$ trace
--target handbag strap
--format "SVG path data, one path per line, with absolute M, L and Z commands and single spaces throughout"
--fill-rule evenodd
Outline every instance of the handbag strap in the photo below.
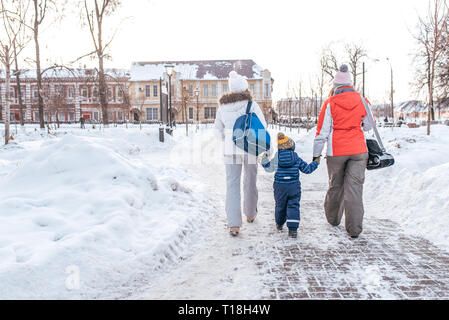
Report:
M 370 123 L 371 124 L 375 134 L 378 142 L 383 152 L 385 152 L 386 151 L 383 144 L 375 122 L 373 116 L 369 107 L 364 97 L 361 94 L 361 98 L 364 105 L 365 109 L 367 113 L 368 119 Z
M 249 101 L 247 106 L 246 113 L 248 116 L 250 113 L 250 112 L 252 105 L 252 101 Z

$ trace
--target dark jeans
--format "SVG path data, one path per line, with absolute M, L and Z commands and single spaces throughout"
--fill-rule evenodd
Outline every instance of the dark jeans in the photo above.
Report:
M 300 209 L 301 189 L 301 185 L 299 181 L 291 184 L 284 184 L 276 182 L 274 184 L 274 194 L 276 205 L 275 211 L 275 215 L 276 223 L 282 226 L 287 222 L 287 228 L 295 230 L 299 228 L 300 220 Z

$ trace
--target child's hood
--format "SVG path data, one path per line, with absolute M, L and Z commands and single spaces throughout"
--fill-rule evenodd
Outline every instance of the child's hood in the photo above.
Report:
M 284 168 L 288 168 L 294 166 L 297 161 L 298 157 L 298 156 L 294 150 L 294 147 L 293 149 L 283 150 L 279 150 L 278 156 L 279 160 L 278 163 L 279 167 Z

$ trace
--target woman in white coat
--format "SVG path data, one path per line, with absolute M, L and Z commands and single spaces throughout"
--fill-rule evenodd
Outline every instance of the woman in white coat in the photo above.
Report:
M 233 130 L 234 125 L 237 119 L 245 114 L 249 102 L 252 101 L 251 112 L 255 113 L 266 128 L 266 122 L 263 114 L 258 104 L 254 101 L 248 88 L 248 83 L 245 78 L 233 71 L 229 75 L 229 85 L 230 93 L 223 95 L 220 99 L 220 106 L 216 115 L 215 126 L 224 143 L 224 158 L 226 169 L 226 210 L 228 225 L 232 236 L 238 236 L 242 224 L 241 205 L 241 181 L 242 167 L 244 172 L 243 184 L 244 194 L 244 198 L 243 211 L 247 218 L 247 222 L 251 223 L 255 220 L 257 213 L 258 192 L 256 183 L 257 181 L 257 158 L 236 147 L 232 140 Z

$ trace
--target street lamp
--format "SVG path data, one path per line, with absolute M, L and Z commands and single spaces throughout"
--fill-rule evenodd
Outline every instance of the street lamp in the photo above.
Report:
M 197 123 L 196 128 L 196 132 L 198 131 L 199 125 L 199 96 L 200 92 L 199 88 L 196 88 L 195 92 L 196 100 L 197 108 L 196 106 L 197 112 L 196 121 Z
M 174 69 L 174 65 L 165 65 L 166 72 L 169 78 L 169 110 L 168 117 L 170 125 L 170 128 L 172 128 L 172 121 L 171 117 L 172 107 L 172 98 L 171 82 L 171 78 L 173 74 Z
M 390 94 L 391 102 L 391 109 L 392 115 L 391 113 L 392 119 L 392 123 L 394 127 L 394 96 L 393 79 L 393 71 L 391 61 L 387 56 L 387 61 L 389 62 L 391 73 L 391 96 Z

